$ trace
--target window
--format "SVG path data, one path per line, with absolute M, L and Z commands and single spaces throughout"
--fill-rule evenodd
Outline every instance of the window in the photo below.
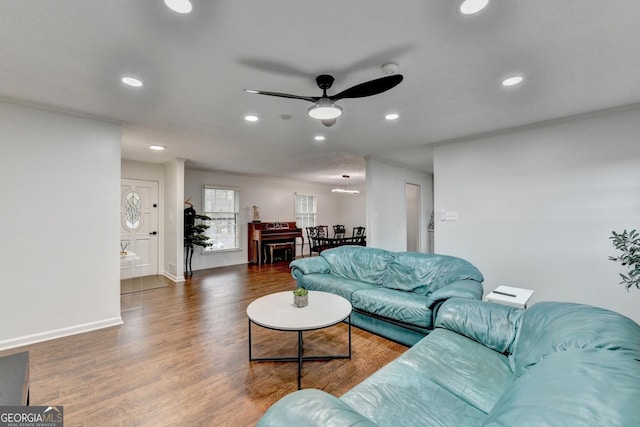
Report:
M 203 233 L 209 237 L 209 241 L 213 245 L 204 249 L 209 252 L 240 248 L 238 223 L 239 213 L 239 192 L 237 189 L 220 187 L 205 186 L 203 191 L 204 193 L 204 214 L 212 219 L 211 220 L 203 222 L 210 227 Z
M 316 225 L 316 201 L 317 197 L 312 195 L 296 194 L 295 197 L 295 208 L 296 222 L 298 227 L 304 229 L 307 227 L 312 227 Z

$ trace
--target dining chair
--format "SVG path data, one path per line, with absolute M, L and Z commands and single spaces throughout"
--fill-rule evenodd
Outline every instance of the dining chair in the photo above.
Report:
M 328 231 L 328 226 L 326 225 L 320 225 L 316 226 L 317 233 L 317 237 L 319 238 L 323 238 L 330 237 Z
M 366 246 L 366 228 L 361 226 L 358 226 L 353 228 L 352 236 L 353 240 L 353 244 L 357 245 Z
M 308 240 L 310 249 L 309 255 L 312 256 L 313 252 L 319 253 L 327 248 L 326 243 L 321 240 L 327 237 L 327 230 L 328 226 L 317 226 L 315 227 L 306 227 Z
M 341 238 L 345 237 L 345 233 L 346 233 L 344 225 L 334 225 L 333 228 L 334 234 L 334 238 Z

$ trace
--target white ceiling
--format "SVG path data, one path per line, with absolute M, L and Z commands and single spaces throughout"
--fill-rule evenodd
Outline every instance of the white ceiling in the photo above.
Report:
M 181 16 L 166 8 L 162 0 L 4 0 L 0 1 L 0 97 L 123 122 L 122 156 L 131 159 L 158 162 L 178 157 L 188 159 L 188 166 L 337 183 L 344 172 L 362 181 L 365 155 L 388 159 L 422 171 L 432 171 L 432 144 L 553 119 L 640 102 L 640 24 L 640 2 L 633 0 L 539 0 L 533 1 L 493 0 L 487 9 L 473 17 L 459 14 L 456 0 L 320 0 L 194 0 L 194 12 Z M 331 129 L 305 115 L 310 102 L 244 93 L 246 88 L 319 97 L 315 76 L 326 72 L 337 78 L 330 94 L 382 76 L 381 64 L 395 60 L 405 80 L 393 90 L 372 97 L 339 101 L 345 113 Z M 526 80 L 519 87 L 501 88 L 500 81 L 512 73 L 522 73 Z M 138 75 L 145 86 L 134 90 L 119 83 L 124 74 Z M 166 145 L 167 151 L 158 154 L 147 149 L 151 143 Z M 392 111 L 401 114 L 396 122 L 384 121 L 384 114 Z M 260 116 L 258 123 L 248 123 L 242 118 L 250 113 Z M 317 133 L 327 136 L 322 144 L 312 140 Z

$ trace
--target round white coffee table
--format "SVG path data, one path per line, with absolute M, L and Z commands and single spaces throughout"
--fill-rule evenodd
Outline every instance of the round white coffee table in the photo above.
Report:
M 292 291 L 285 291 L 264 296 L 253 301 L 247 308 L 247 314 L 249 321 L 249 361 L 298 361 L 298 390 L 301 386 L 302 361 L 325 360 L 351 358 L 351 325 L 350 318 L 352 306 L 345 298 L 331 293 L 316 291 L 309 291 L 309 305 L 299 308 L 294 305 Z M 256 324 L 265 328 L 282 331 L 298 331 L 298 357 L 288 357 L 254 358 L 252 354 L 251 327 L 252 323 Z M 349 317 L 348 326 L 348 337 L 349 345 L 348 354 L 344 355 L 322 356 L 303 356 L 303 347 L 302 332 L 320 329 L 338 324 Z

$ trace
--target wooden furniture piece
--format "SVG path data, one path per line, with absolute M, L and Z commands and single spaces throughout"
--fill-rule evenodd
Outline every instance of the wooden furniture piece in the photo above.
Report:
M 0 357 L 0 406 L 22 406 L 29 405 L 29 352 L 22 352 L 7 356 Z
M 319 254 L 324 250 L 330 247 L 328 244 L 327 239 L 329 239 L 328 234 L 328 226 L 316 226 L 312 227 L 306 227 L 307 234 L 310 250 L 310 256 L 315 252 Z
M 298 228 L 295 222 L 252 222 L 248 224 L 248 262 L 251 264 L 261 264 L 264 262 L 263 257 L 263 245 L 266 243 L 283 243 L 288 242 L 293 244 L 293 258 L 297 257 L 295 249 L 296 238 L 300 238 L 304 246 L 302 230 Z
M 337 238 L 341 238 L 345 237 L 346 230 L 344 225 L 335 225 L 333 226 L 334 236 L 332 237 Z
M 340 246 L 348 245 L 352 245 L 356 244 L 354 238 L 350 237 L 335 237 L 331 238 L 327 237 L 328 238 L 319 239 L 321 246 L 325 249 L 332 248 Z
M 320 239 L 321 238 L 329 237 L 328 225 L 318 225 L 317 227 L 316 225 L 317 235 Z
M 264 263 L 267 263 L 267 254 L 269 255 L 268 259 L 268 263 L 273 264 L 274 260 L 274 255 L 276 251 L 282 250 L 286 253 L 284 259 L 287 260 L 287 259 L 291 260 L 295 249 L 295 243 L 289 242 L 283 242 L 281 243 L 264 243 L 263 246 L 264 250 L 263 259 L 265 260 Z
M 353 228 L 352 236 L 353 240 L 353 244 L 362 246 L 366 246 L 366 228 L 361 226 L 358 226 Z
M 299 308 L 293 304 L 293 291 L 284 291 L 264 296 L 250 303 L 246 310 L 248 318 L 249 361 L 275 361 L 298 362 L 298 389 L 301 389 L 302 361 L 314 361 L 351 358 L 351 322 L 348 320 L 348 355 L 303 356 L 303 342 L 302 337 L 303 331 L 310 331 L 330 327 L 350 318 L 352 306 L 345 298 L 331 293 L 316 291 L 309 291 L 309 305 Z M 296 357 L 253 357 L 252 350 L 252 322 L 265 328 L 282 331 L 294 331 L 298 333 L 298 351 Z

